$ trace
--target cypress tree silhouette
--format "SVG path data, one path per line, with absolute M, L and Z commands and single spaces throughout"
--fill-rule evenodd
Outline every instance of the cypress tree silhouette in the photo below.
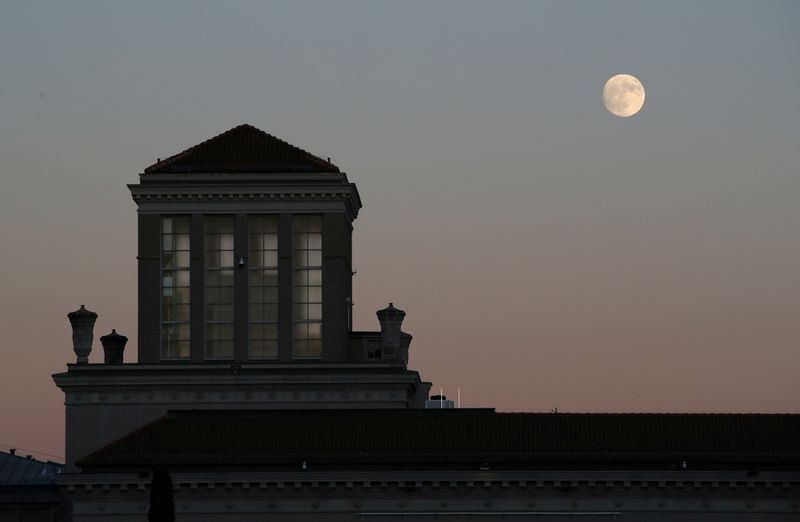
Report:
M 172 480 L 166 469 L 156 469 L 153 473 L 151 483 L 150 509 L 148 515 L 148 522 L 175 522 L 175 515 Z

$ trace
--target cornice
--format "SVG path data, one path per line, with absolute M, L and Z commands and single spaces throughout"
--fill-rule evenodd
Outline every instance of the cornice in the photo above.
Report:
M 138 205 L 152 203 L 196 203 L 225 201 L 230 202 L 310 202 L 343 201 L 353 221 L 362 205 L 355 183 L 313 183 L 286 185 L 233 183 L 229 185 L 217 184 L 128 184 L 134 202 Z
M 270 488 L 291 489 L 308 488 L 375 489 L 400 488 L 404 490 L 474 488 L 503 490 L 532 488 L 540 490 L 550 488 L 566 492 L 599 488 L 607 494 L 609 489 L 640 491 L 644 489 L 658 490 L 671 489 L 694 493 L 704 490 L 740 490 L 765 493 L 770 492 L 788 494 L 790 489 L 800 493 L 800 472 L 765 472 L 754 478 L 742 470 L 720 471 L 547 471 L 418 471 L 346 471 L 214 472 L 172 473 L 172 479 L 176 487 L 203 485 L 209 489 L 220 487 Z M 131 473 L 88 473 L 62 474 L 57 479 L 58 484 L 71 490 L 78 489 L 107 488 L 111 485 L 137 488 L 149 485 L 149 477 Z

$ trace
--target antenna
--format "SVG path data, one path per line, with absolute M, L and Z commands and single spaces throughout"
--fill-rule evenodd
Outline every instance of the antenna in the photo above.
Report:
M 461 396 L 460 387 L 458 387 L 457 390 L 457 408 L 461 408 Z
M 443 389 L 444 388 L 440 387 L 440 409 L 443 409 L 443 399 L 444 401 Z

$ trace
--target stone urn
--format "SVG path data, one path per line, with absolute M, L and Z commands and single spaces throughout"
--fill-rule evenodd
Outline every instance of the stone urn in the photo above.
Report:
M 123 364 L 123 354 L 125 346 L 128 340 L 128 337 L 118 334 L 114 328 L 111 333 L 104 336 L 100 337 L 104 352 L 104 360 L 105 364 Z
M 68 318 L 71 324 L 73 331 L 73 348 L 77 356 L 77 364 L 87 364 L 89 355 L 92 349 L 93 335 L 93 328 L 98 315 L 88 310 L 82 304 L 80 309 L 68 314 Z
M 402 335 L 401 326 L 406 314 L 405 311 L 395 308 L 391 302 L 388 307 L 376 312 L 380 324 L 381 332 L 381 345 L 387 359 L 392 360 L 398 358 L 397 350 L 401 347 L 402 341 Z

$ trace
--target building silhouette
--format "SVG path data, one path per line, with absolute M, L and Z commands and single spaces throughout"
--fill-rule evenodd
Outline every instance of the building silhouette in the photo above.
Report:
M 63 472 L 63 465 L 50 461 L 39 460 L 30 455 L 18 455 L 16 449 L 12 448 L 7 452 L 0 450 L 0 522 L 23 520 L 33 522 L 43 521 L 52 522 L 60 522 L 68 518 L 66 498 L 55 483 L 56 477 Z
M 408 366 L 411 336 L 400 329 L 406 313 L 391 304 L 376 313 L 380 330 L 363 332 L 352 329 L 352 229 L 362 204 L 356 187 L 338 167 L 251 126 L 241 125 L 151 166 L 129 188 L 138 209 L 138 362 L 124 363 L 125 337 L 115 332 L 103 336 L 104 364 L 89 364 L 95 314 L 84 307 L 70 314 L 77 361 L 53 378 L 66 397 L 66 471 L 57 480 L 70 499 L 73 520 L 146 521 L 152 470 L 167 469 L 172 476 L 177 521 L 319 520 L 502 520 L 560 520 L 569 515 L 597 521 L 623 516 L 635 520 L 800 520 L 800 415 L 499 413 L 486 409 L 425 408 L 431 386 Z

